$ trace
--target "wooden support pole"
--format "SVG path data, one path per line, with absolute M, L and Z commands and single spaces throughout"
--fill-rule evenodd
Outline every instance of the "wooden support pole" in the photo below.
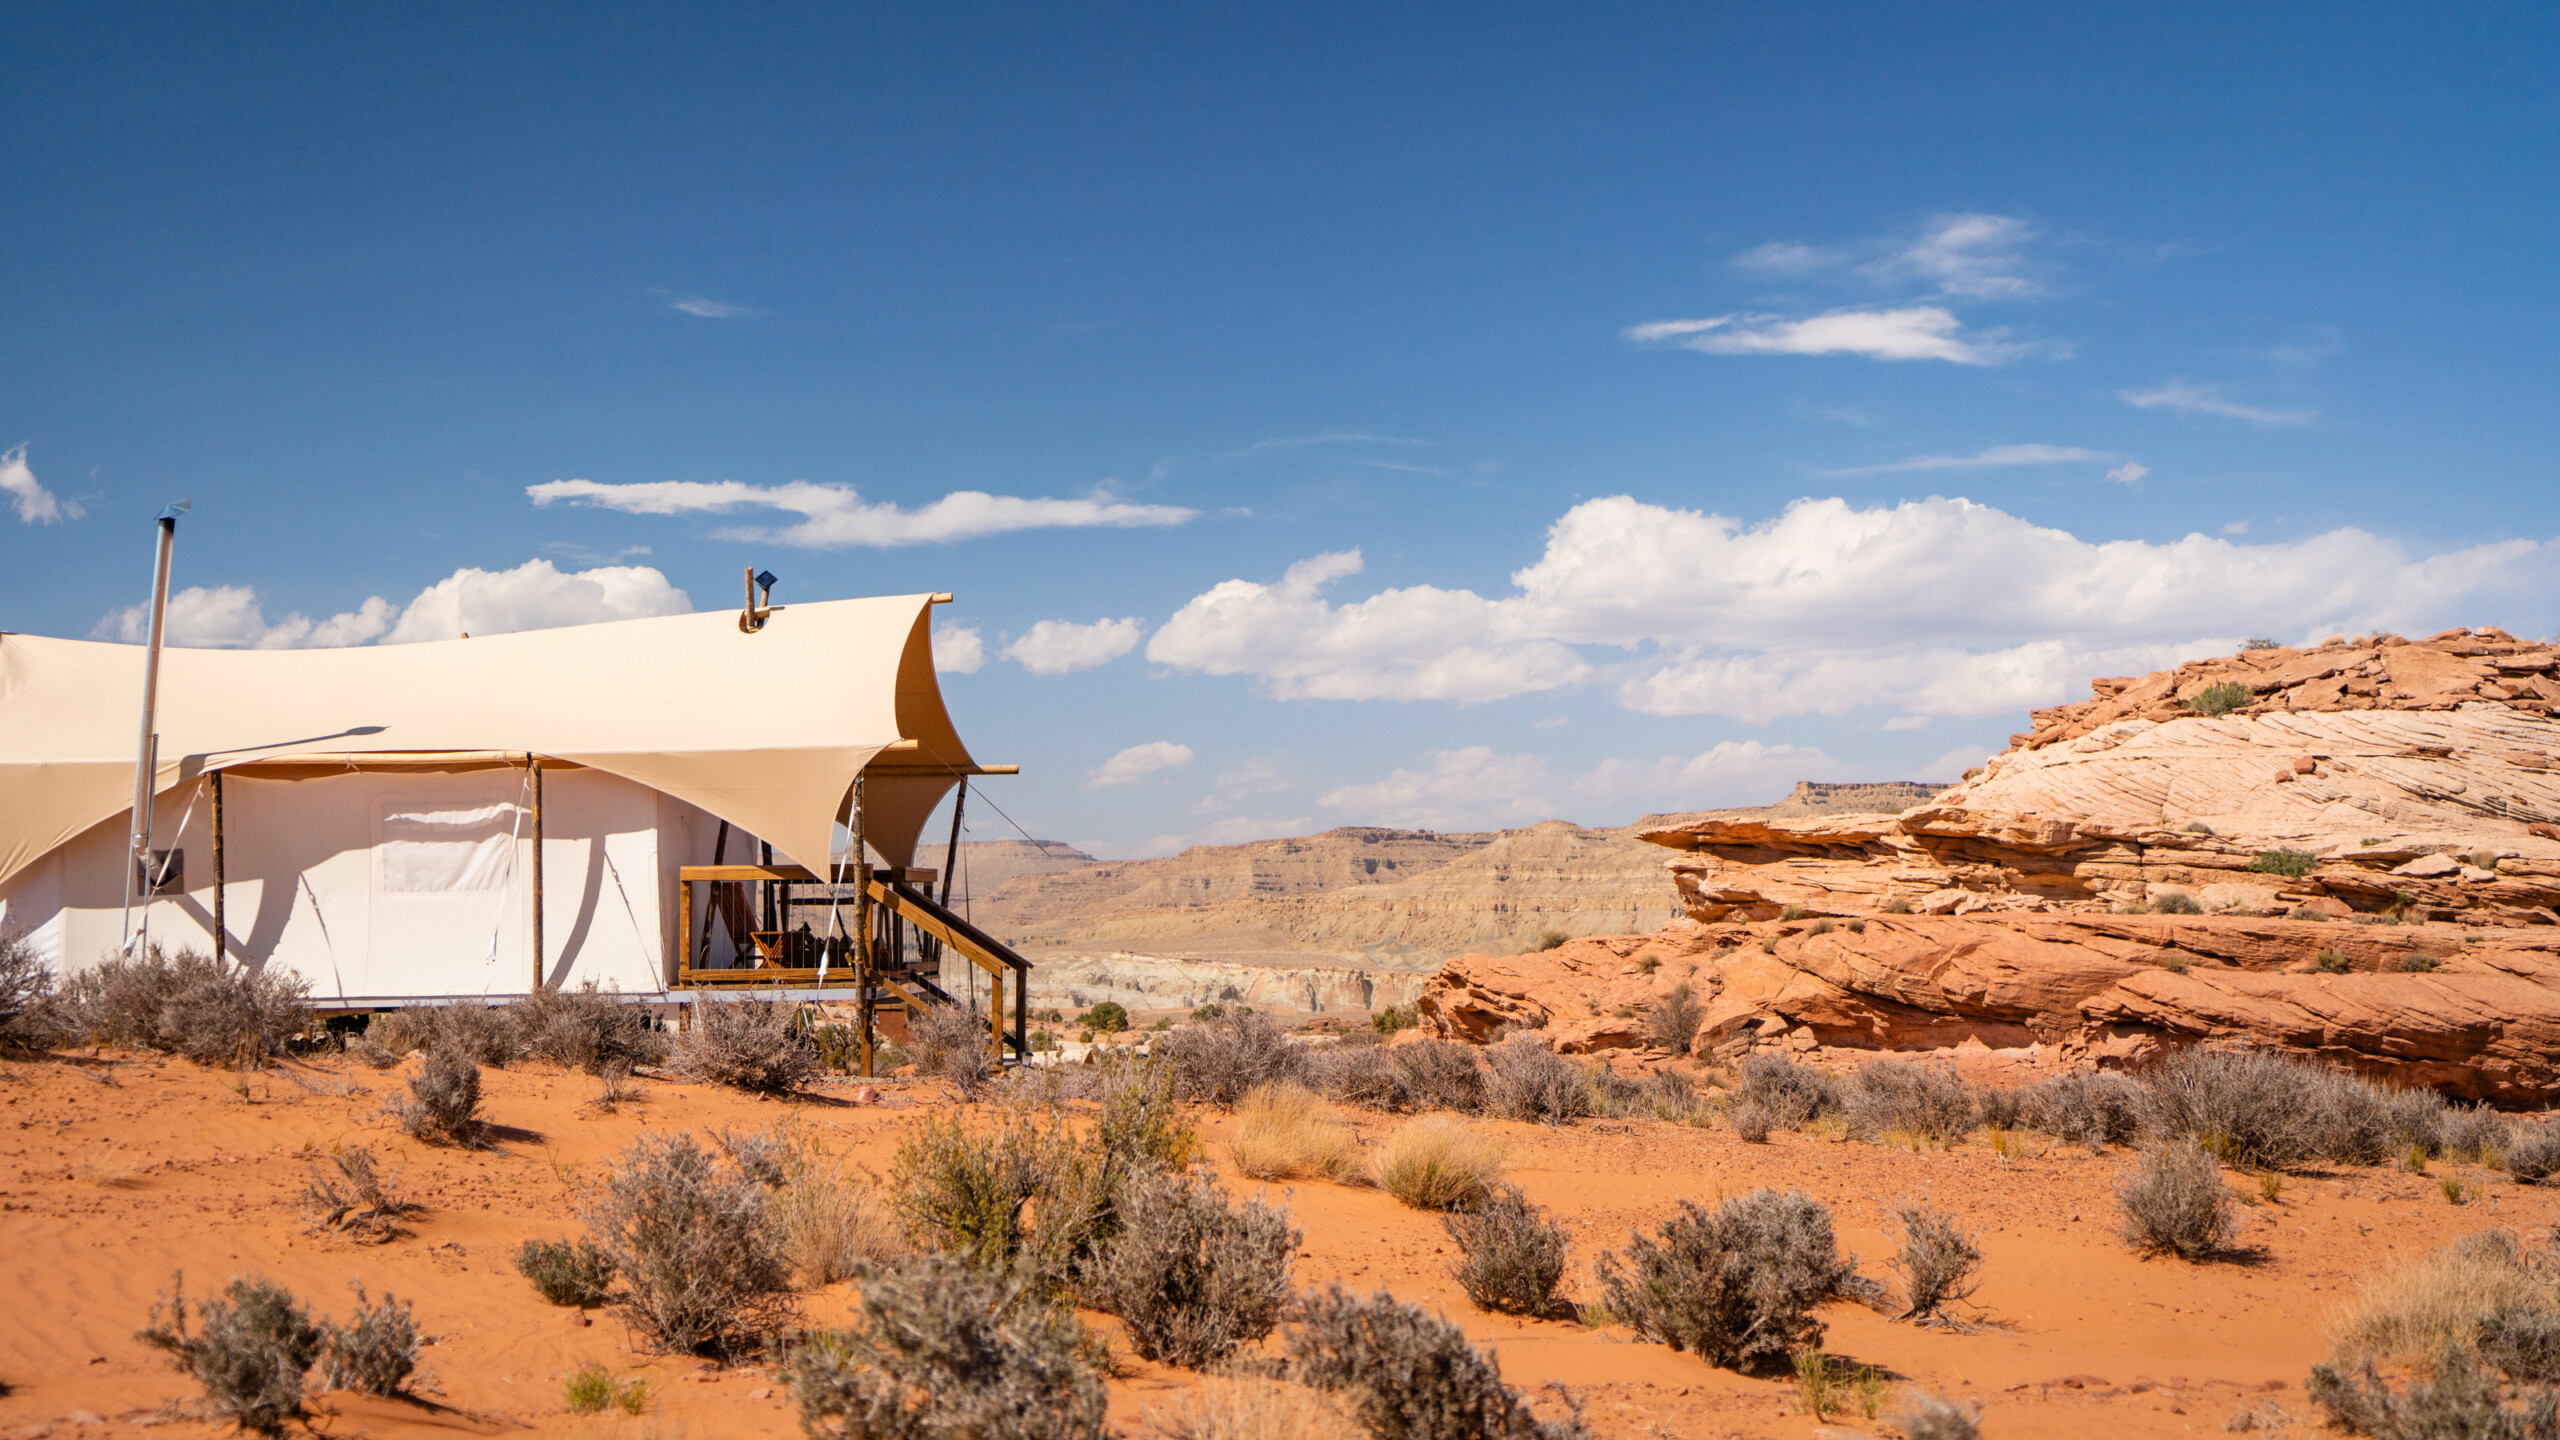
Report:
M 211 775 L 211 845 L 213 876 L 212 914 L 213 918 L 213 954 L 218 965 L 226 956 L 228 941 L 226 925 L 224 823 L 224 777 L 218 769 Z
M 693 886 L 696 882 L 679 878 L 677 886 L 679 902 L 679 923 L 675 947 L 667 958 L 665 984 L 672 989 L 679 981 L 682 969 L 691 967 L 693 962 L 685 958 L 692 941 Z
M 1027 1042 L 1027 970 L 1017 969 L 1012 971 L 1014 990 L 1013 1037 L 1017 1056 L 1028 1062 L 1030 1055 Z
M 544 924 L 544 832 L 543 779 L 539 757 L 528 755 L 528 763 L 531 804 L 530 824 L 532 853 L 531 860 L 531 896 L 532 990 L 538 992 L 545 988 L 546 968 Z
M 871 875 L 867 861 L 863 798 L 863 780 L 858 774 L 853 783 L 849 814 L 849 838 L 856 884 L 854 938 L 854 955 L 857 983 L 857 1006 L 860 1073 L 865 1079 L 874 1077 L 877 977 L 872 940 L 873 913 L 869 894 Z M 843 878 L 841 865 L 829 880 L 840 884 Z

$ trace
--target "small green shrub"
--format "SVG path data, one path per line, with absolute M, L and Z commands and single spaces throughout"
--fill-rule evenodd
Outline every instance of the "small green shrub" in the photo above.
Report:
M 2225 680 L 2206 686 L 2185 703 L 2197 713 L 2210 716 L 2226 715 L 2251 703 L 2256 695 L 2249 686 L 2236 681 Z
M 558 1306 L 599 1307 L 607 1301 L 614 1274 L 614 1261 L 590 1240 L 528 1240 L 520 1246 L 513 1260 L 516 1267 L 548 1303 Z
M 1415 1026 L 1419 1020 L 1417 1008 L 1411 1005 L 1401 1006 L 1390 1005 L 1381 1009 L 1371 1017 L 1371 1023 L 1376 1032 L 1382 1035 L 1390 1035 Z
M 2405 973 L 2423 973 L 2435 971 L 2439 965 L 2438 960 L 2431 956 L 2413 952 L 2400 958 L 2396 963 L 2396 970 Z
M 1118 1002 L 1104 1001 L 1093 1005 L 1079 1021 L 1084 1027 L 1100 1033 L 1114 1033 L 1125 1032 L 1131 1023 L 1126 1008 Z
M 2184 892 L 2175 890 L 2165 890 L 2150 898 L 2150 908 L 2153 913 L 2184 915 L 2202 914 L 2202 908 L 2194 898 Z
M 2316 954 L 2312 967 L 2319 972 L 2335 974 L 2351 973 L 2353 967 L 2352 962 L 2343 952 L 2333 949 L 2323 949 Z
M 2310 874 L 2318 866 L 2318 857 L 2311 852 L 2289 848 L 2276 848 L 2260 852 L 2251 862 L 2248 868 L 2251 872 L 2272 874 L 2298 879 Z

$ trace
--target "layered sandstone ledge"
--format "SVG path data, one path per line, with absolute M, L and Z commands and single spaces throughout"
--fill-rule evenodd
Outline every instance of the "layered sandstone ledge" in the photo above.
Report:
M 1686 916 L 1656 934 L 1597 938 L 1536 955 L 1453 960 L 1425 987 L 1420 1009 L 1441 1034 L 1482 1039 L 1509 1025 L 1543 1025 L 1563 1049 L 1592 1051 L 1641 1045 L 1643 1015 L 1682 982 L 1708 1006 L 1699 1047 L 1729 1055 L 1756 1045 L 1974 1055 L 2032 1068 L 2135 1063 L 2170 1046 L 2222 1038 L 2285 1048 L 2476 1098 L 2538 1104 L 2560 1097 L 2560 736 L 2551 650 L 2487 629 L 2296 650 L 2260 649 L 2131 680 L 2098 680 L 2094 700 L 2037 713 L 2037 729 L 1930 802 L 1894 814 L 1703 818 L 1641 832 L 1679 854 L 1667 863 Z

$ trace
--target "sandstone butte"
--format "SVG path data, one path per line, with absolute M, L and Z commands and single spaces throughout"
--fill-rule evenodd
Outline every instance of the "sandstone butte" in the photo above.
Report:
M 1888 1053 L 2019 1073 L 2133 1065 L 2180 1045 L 2218 1040 L 2272 1047 L 2472 1098 L 2525 1106 L 2560 1099 L 2560 727 L 2554 650 L 2478 628 L 2409 642 L 2389 635 L 2246 651 L 2140 677 L 2096 679 L 2092 700 L 2036 712 L 2034 728 L 1955 786 L 1897 814 L 1700 818 L 1639 832 L 1679 854 L 1666 863 L 1684 914 L 1657 932 L 1582 939 L 1539 954 L 1455 958 L 1427 983 L 1418 1006 L 1437 1033 L 1483 1041 L 1510 1025 L 1543 1026 L 1563 1050 L 1585 1053 L 1642 1046 L 1643 1015 L 1685 983 L 1706 1011 L 1697 1049 L 1723 1059 L 1766 1045 L 1846 1059 Z

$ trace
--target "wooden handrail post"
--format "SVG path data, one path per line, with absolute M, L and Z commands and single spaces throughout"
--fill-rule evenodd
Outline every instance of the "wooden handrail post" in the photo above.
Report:
M 532 992 L 545 989 L 544 884 L 543 859 L 543 780 L 539 757 L 528 754 L 527 758 L 531 803 L 531 896 Z
M 222 771 L 216 770 L 211 776 L 211 844 L 213 875 L 213 953 L 218 966 L 227 957 L 227 941 L 225 895 L 224 788 Z

